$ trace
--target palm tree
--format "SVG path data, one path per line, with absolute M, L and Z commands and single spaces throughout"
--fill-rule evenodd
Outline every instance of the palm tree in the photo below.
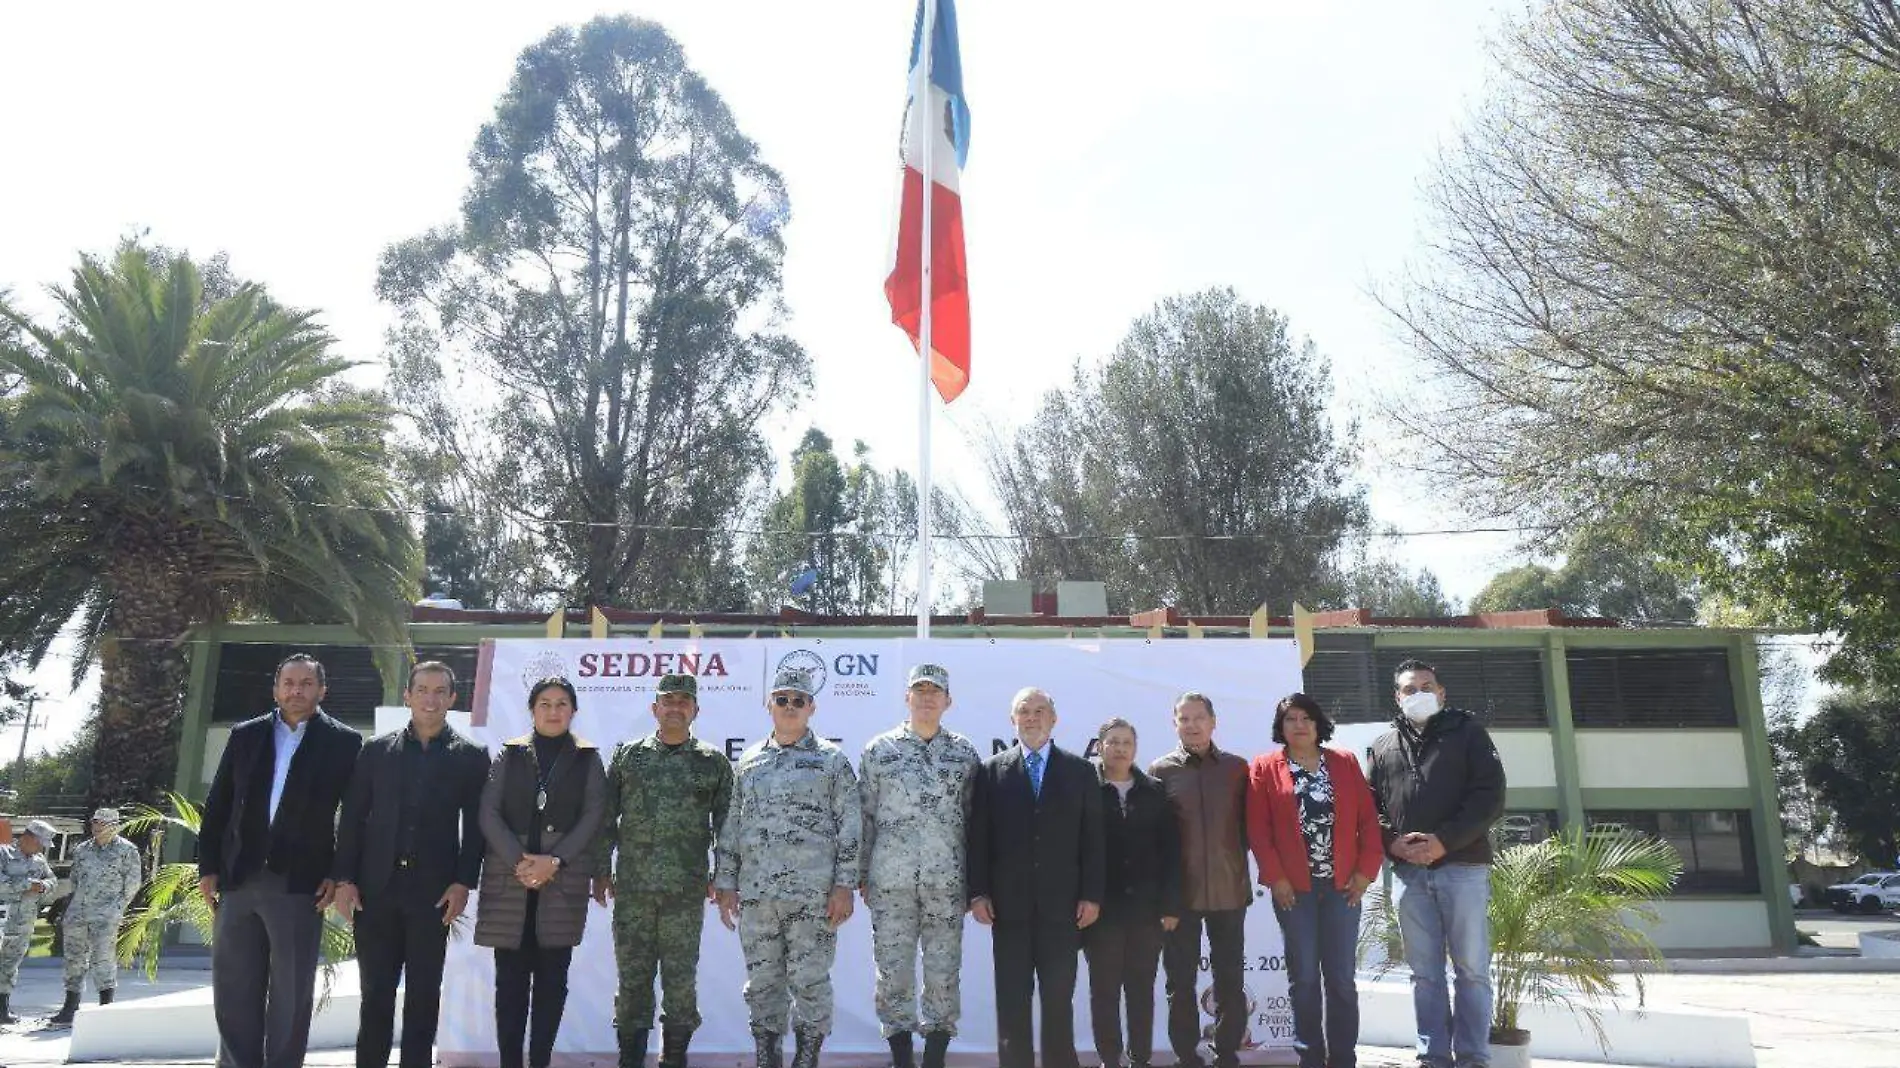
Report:
M 18 381 L 0 400 L 0 631 L 0 653 L 21 652 L 36 664 L 63 626 L 78 617 L 83 647 L 76 674 L 97 657 L 103 670 L 91 801 L 154 801 L 171 782 L 188 665 L 184 640 L 191 627 L 241 617 L 348 623 L 372 640 L 400 646 L 420 564 L 416 535 L 399 511 L 385 446 L 391 412 L 380 400 L 339 380 L 353 364 L 331 352 L 332 340 L 309 313 L 285 309 L 253 284 L 222 283 L 213 294 L 189 258 L 127 242 L 109 262 L 84 257 L 69 287 L 52 290 L 61 314 L 58 326 L 44 326 L 0 302 L 0 382 Z

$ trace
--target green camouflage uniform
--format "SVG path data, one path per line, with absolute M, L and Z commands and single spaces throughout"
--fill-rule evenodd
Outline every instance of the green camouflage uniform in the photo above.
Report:
M 960 970 L 965 912 L 965 820 L 975 772 L 981 760 L 970 740 L 944 729 L 926 742 L 905 724 L 874 737 L 865 747 L 860 765 L 863 822 L 861 879 L 873 917 L 876 1009 L 885 1038 L 914 1031 L 954 1033 L 960 1012 Z M 917 991 L 917 967 L 921 943 L 923 980 L 921 1027 Z
M 89 971 L 98 990 L 115 989 L 117 976 L 116 939 L 124 915 L 142 883 L 141 859 L 137 847 L 121 836 L 103 846 L 90 838 L 75 850 L 72 871 L 73 894 L 64 914 L 65 943 L 64 976 L 67 991 L 80 992 Z
M 832 1024 L 831 970 L 837 941 L 826 917 L 827 899 L 834 888 L 852 889 L 857 883 L 861 810 L 855 773 L 842 749 L 809 731 L 796 744 L 781 747 L 771 736 L 747 749 L 737 764 L 731 805 L 719 838 L 715 887 L 737 892 L 740 904 L 739 933 L 749 975 L 744 991 L 753 1030 L 783 1035 L 789 1012 L 796 1034 L 828 1035 Z
M 615 1021 L 620 1031 L 651 1029 L 655 1010 L 654 983 L 657 971 L 662 991 L 660 1014 L 662 1027 L 696 1029 L 701 1022 L 696 995 L 696 974 L 709 882 L 709 854 L 730 802 L 733 777 L 731 762 L 715 748 L 692 737 L 678 746 L 668 746 L 653 735 L 616 747 L 608 771 L 608 823 L 602 836 L 603 854 L 619 849 L 620 861 L 614 869 L 614 936 L 619 979 Z M 596 870 L 608 871 L 604 854 Z
M 36 881 L 53 884 L 54 875 L 43 853 L 28 857 L 13 845 L 0 846 L 0 904 L 7 905 L 8 911 L 3 932 L 0 936 L 0 994 L 10 995 L 16 982 L 21 964 L 30 946 L 41 897 L 39 892 L 29 890 L 29 883 Z

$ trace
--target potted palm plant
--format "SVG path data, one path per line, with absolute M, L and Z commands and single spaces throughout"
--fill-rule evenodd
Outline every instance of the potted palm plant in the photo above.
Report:
M 199 873 L 195 862 L 156 864 L 120 927 L 117 946 L 120 963 L 139 966 L 149 978 L 156 976 L 160 953 L 169 932 L 176 927 L 191 927 L 205 945 L 212 943 L 214 913 L 199 893 Z M 127 836 L 149 839 L 148 856 L 161 855 L 165 838 L 170 832 L 197 838 L 201 823 L 200 808 L 178 794 L 167 794 L 168 812 L 144 805 L 134 806 L 122 829 Z M 355 957 L 353 931 L 333 914 L 326 914 L 320 938 L 321 1000 L 326 1003 L 340 964 Z
M 1629 832 L 1606 834 L 1569 830 L 1538 842 L 1511 846 L 1498 853 L 1492 869 L 1488 914 L 1493 954 L 1494 1015 L 1490 1039 L 1491 1068 L 1530 1068 L 1530 1035 L 1521 1025 L 1521 1008 L 1533 1004 L 1564 1006 L 1588 1022 L 1600 1047 L 1609 1052 L 1601 1017 L 1601 1005 L 1620 990 L 1618 964 L 1631 964 L 1630 977 L 1641 1004 L 1646 970 L 1661 966 L 1661 955 L 1646 929 L 1658 919 L 1650 903 L 1668 893 L 1681 875 L 1682 863 L 1676 851 L 1664 841 Z M 1397 911 L 1389 897 L 1375 891 L 1368 902 L 1372 918 L 1362 937 L 1362 950 L 1379 949 L 1384 971 L 1402 959 Z

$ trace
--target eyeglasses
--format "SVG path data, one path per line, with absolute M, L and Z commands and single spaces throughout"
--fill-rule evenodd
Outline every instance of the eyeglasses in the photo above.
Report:
M 784 708 L 788 707 L 796 710 L 805 708 L 809 703 L 808 698 L 803 695 L 796 695 L 776 694 L 771 697 L 775 707 Z

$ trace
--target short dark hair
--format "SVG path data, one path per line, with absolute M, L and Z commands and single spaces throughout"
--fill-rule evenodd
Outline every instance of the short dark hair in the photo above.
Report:
M 285 668 L 294 664 L 306 664 L 314 668 L 320 688 L 327 686 L 327 674 L 322 663 L 312 655 L 304 652 L 294 653 L 280 661 L 275 670 L 273 677 L 274 682 L 280 679 Z
M 1285 745 L 1284 722 L 1288 713 L 1294 709 L 1302 710 L 1315 724 L 1318 742 L 1323 743 L 1329 741 L 1334 735 L 1334 723 L 1317 700 L 1302 692 L 1294 692 L 1278 702 L 1272 727 L 1272 742 Z
M 418 662 L 410 670 L 407 683 L 405 689 L 413 688 L 417 675 L 425 673 L 437 673 L 447 676 L 450 691 L 454 690 L 457 684 L 457 677 L 452 667 L 446 663 L 438 660 Z
M 1197 701 L 1202 703 L 1211 717 L 1216 717 L 1215 707 L 1211 698 L 1201 692 L 1189 690 L 1181 694 L 1174 703 L 1173 709 L 1177 712 L 1182 705 L 1190 701 Z
M 1096 734 L 1098 742 L 1105 741 L 1108 734 L 1115 729 L 1127 728 L 1138 743 L 1138 732 L 1132 723 L 1123 717 L 1113 717 L 1102 723 L 1098 728 Z
M 1404 660 L 1394 669 L 1393 678 L 1395 690 L 1398 685 L 1398 677 L 1408 672 L 1419 671 L 1431 672 L 1435 681 L 1439 681 L 1439 673 L 1437 668 L 1433 665 L 1418 659 L 1413 658 Z
M 557 675 L 546 677 L 538 681 L 531 689 L 528 696 L 527 705 L 531 712 L 540 694 L 551 688 L 558 688 L 565 691 L 573 708 L 577 711 L 579 707 L 577 694 L 574 685 L 564 676 Z

